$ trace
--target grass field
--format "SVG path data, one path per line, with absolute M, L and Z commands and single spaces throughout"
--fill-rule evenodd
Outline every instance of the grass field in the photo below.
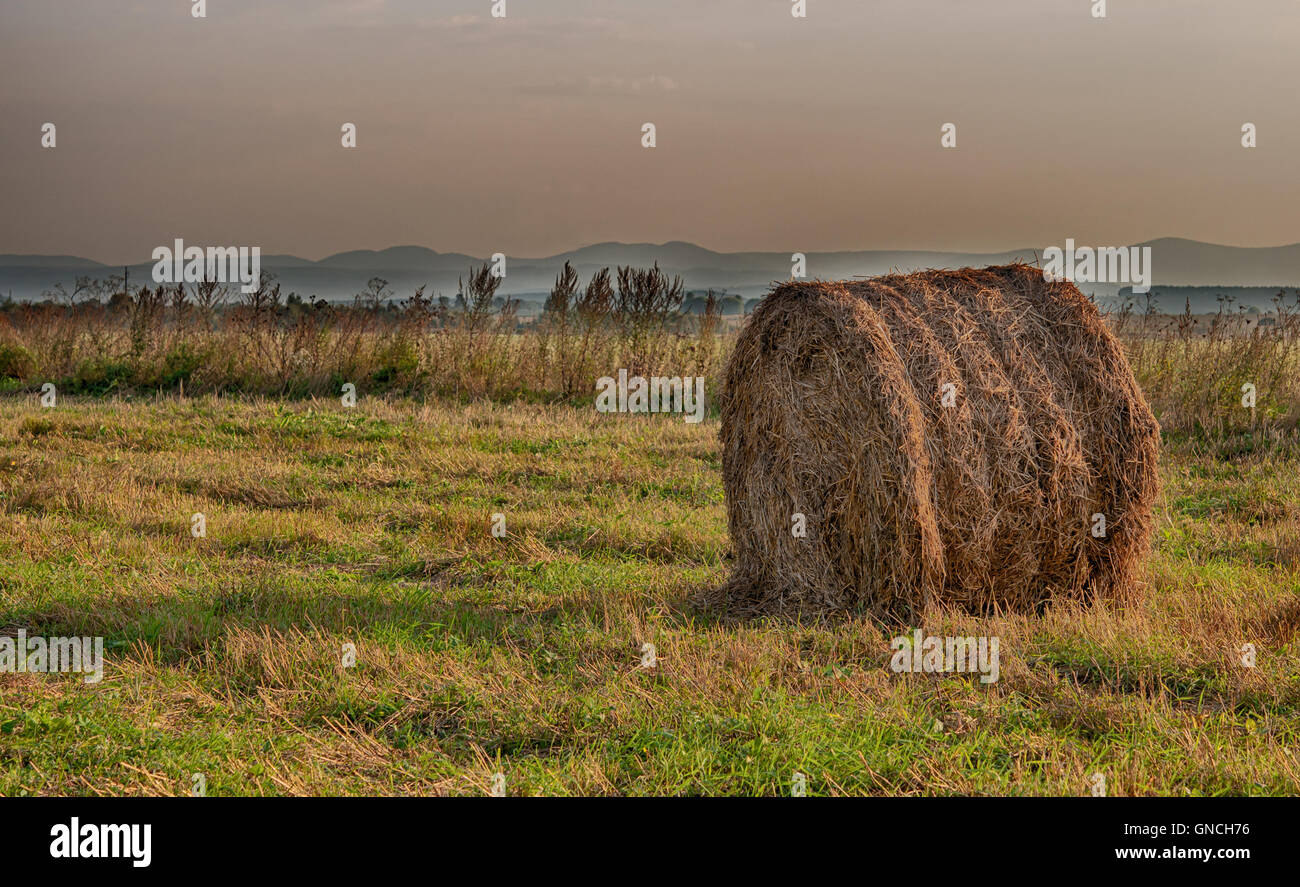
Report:
M 808 794 L 1089 794 L 1099 772 L 1109 794 L 1300 794 L 1300 447 L 1204 446 L 1166 439 L 1158 533 L 1143 595 L 1132 606 L 1055 607 L 1041 616 L 981 617 L 934 611 L 923 619 L 927 634 L 1000 637 L 1000 681 L 986 686 L 974 675 L 897 675 L 889 669 L 889 639 L 912 629 L 854 617 L 821 624 L 723 621 L 693 606 L 692 593 L 720 582 L 729 567 L 716 418 L 695 426 L 674 418 L 598 414 L 590 408 L 479 404 L 456 406 L 364 398 L 351 410 L 331 401 L 61 399 L 53 410 L 17 395 L 0 400 L 0 634 L 105 637 L 106 675 L 97 685 L 73 675 L 0 674 L 0 794 L 189 794 L 200 772 L 208 794 L 487 794 L 498 771 L 508 794 L 790 794 L 795 771 L 806 774 Z M 644 643 L 655 645 L 657 666 L 641 667 Z M 206 537 L 191 536 L 193 514 L 205 515 Z M 1242 666 L 1241 648 L 1256 646 L 1256 667 Z M 506 537 L 491 535 L 495 513 L 505 515 Z M 344 645 L 355 644 L 355 666 L 344 667 Z

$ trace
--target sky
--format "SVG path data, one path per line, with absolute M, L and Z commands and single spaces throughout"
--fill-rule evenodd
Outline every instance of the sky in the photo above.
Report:
M 1293 0 L 1108 0 L 1105 19 L 1092 17 L 1093 0 L 807 0 L 807 18 L 791 17 L 792 0 L 506 0 L 506 18 L 491 17 L 492 0 L 206 0 L 206 18 L 195 19 L 188 0 L 4 0 L 0 9 L 0 253 L 72 254 L 112 263 L 143 261 L 161 244 L 243 245 L 315 259 L 343 250 L 418 244 L 443 252 L 541 257 L 592 243 L 690 241 L 721 251 L 901 249 L 992 251 L 1076 242 L 1110 246 L 1174 235 L 1244 247 L 1300 242 L 1300 114 L 1296 114 L 1300 5 Z M 340 145 L 342 124 L 357 125 L 357 148 Z M 1256 124 L 1258 148 L 1242 148 L 1241 127 Z M 956 124 L 957 148 L 939 144 L 944 123 Z M 56 124 L 56 148 L 41 147 L 42 124 Z M 655 123 L 656 147 L 642 148 L 642 125 Z

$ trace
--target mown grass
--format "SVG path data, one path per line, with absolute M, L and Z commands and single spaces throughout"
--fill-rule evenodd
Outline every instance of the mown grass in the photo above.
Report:
M 54 410 L 17 397 L 0 400 L 0 633 L 105 636 L 107 669 L 100 685 L 70 675 L 0 674 L 0 794 L 186 794 L 200 772 L 210 794 L 485 794 L 499 771 L 510 794 L 789 794 L 794 772 L 806 773 L 808 794 L 1089 794 L 1091 774 L 1105 774 L 1108 794 L 1300 794 L 1300 449 L 1276 442 L 1237 442 L 1230 455 L 1190 439 L 1167 441 L 1158 533 L 1143 595 L 1128 606 L 1057 606 L 1038 616 L 979 617 L 936 610 L 922 620 L 926 634 L 999 636 L 1001 680 L 986 686 L 974 675 L 898 675 L 889 670 L 889 638 L 911 630 L 855 616 L 821 623 L 723 621 L 692 606 L 692 593 L 724 578 L 728 549 L 715 418 L 696 426 L 671 417 L 602 415 L 589 408 L 479 403 L 458 406 L 363 397 L 353 410 L 329 400 L 61 400 Z M 641 668 L 642 644 L 656 646 L 658 666 Z M 193 513 L 206 515 L 206 538 L 190 535 Z M 1241 647 L 1255 644 L 1257 667 L 1242 667 Z M 491 535 L 493 513 L 505 514 L 507 536 Z M 343 645 L 355 644 L 356 666 L 343 667 Z

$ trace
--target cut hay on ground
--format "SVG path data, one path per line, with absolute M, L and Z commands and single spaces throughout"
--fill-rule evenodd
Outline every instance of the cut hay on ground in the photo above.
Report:
M 1119 346 L 1093 304 L 1070 282 L 1047 282 L 1038 268 L 1011 266 L 893 275 L 865 281 L 794 283 L 779 286 L 761 303 L 742 332 L 726 371 L 722 411 L 723 475 L 736 568 L 713 602 L 732 613 L 862 609 L 901 617 L 938 602 L 984 611 L 1029 609 L 1053 597 L 1119 596 L 1129 589 L 1148 545 L 1157 485 L 1159 429 Z M 791 534 L 796 512 L 806 516 L 806 537 Z M 1098 514 L 1105 516 L 1105 537 L 1094 535 Z

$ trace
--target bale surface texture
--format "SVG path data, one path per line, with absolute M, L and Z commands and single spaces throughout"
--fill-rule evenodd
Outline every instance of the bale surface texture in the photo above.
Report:
M 724 488 L 736 566 L 714 602 L 735 613 L 865 609 L 905 616 L 936 602 L 985 611 L 1029 609 L 1055 597 L 1115 596 L 1130 590 L 1149 543 L 1158 481 L 1159 429 L 1122 351 L 1095 306 L 1070 282 L 1045 280 L 1040 270 L 1024 264 L 979 269 L 932 271 L 845 282 L 800 282 L 780 285 L 762 301 L 743 329 L 726 370 L 721 415 Z M 804 515 L 806 536 L 795 536 L 796 514 Z

